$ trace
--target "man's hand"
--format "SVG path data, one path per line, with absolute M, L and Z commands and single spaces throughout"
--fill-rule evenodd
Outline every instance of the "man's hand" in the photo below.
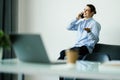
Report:
M 92 31 L 91 30 L 90 28 L 84 28 L 84 31 L 85 29 L 88 33 Z
M 81 14 L 80 12 L 76 18 L 76 19 L 80 20 L 79 19 L 83 18 L 83 12 L 81 12 Z

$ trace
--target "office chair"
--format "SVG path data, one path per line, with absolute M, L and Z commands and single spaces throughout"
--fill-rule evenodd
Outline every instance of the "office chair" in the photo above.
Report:
M 111 60 L 110 56 L 106 53 L 96 53 L 92 54 L 87 54 L 83 59 L 83 60 L 88 61 L 93 61 L 103 63 L 107 61 L 110 61 Z

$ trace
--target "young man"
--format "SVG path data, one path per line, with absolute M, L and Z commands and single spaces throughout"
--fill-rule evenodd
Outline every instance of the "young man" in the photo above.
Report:
M 72 21 L 67 29 L 73 31 L 77 31 L 77 39 L 74 46 L 71 48 L 69 49 L 72 50 L 78 51 L 79 55 L 79 59 L 81 59 L 87 54 L 92 53 L 93 50 L 95 45 L 99 40 L 99 34 L 101 27 L 99 23 L 93 19 L 94 14 L 96 14 L 96 10 L 94 6 L 95 5 L 89 4 L 88 3 L 84 9 L 84 11 L 79 14 L 78 15 L 74 21 Z M 67 50 L 64 50 L 60 52 L 60 57 L 57 59 L 64 59 L 65 55 L 65 51 Z

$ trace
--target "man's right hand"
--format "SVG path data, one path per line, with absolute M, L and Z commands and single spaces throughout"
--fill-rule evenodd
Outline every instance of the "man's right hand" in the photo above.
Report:
M 83 12 L 81 12 L 81 14 L 80 12 L 76 18 L 76 19 L 80 20 L 79 19 L 83 18 Z

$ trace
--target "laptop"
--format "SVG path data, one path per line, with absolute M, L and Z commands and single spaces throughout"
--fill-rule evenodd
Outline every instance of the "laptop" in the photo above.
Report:
M 42 39 L 40 34 L 10 34 L 10 37 L 13 49 L 17 58 L 21 61 L 26 62 L 42 63 L 45 63 L 49 64 L 47 63 L 54 64 L 62 64 L 67 62 L 64 60 L 57 60 L 53 62 L 54 61 L 51 61 L 48 55 L 46 50 Z

